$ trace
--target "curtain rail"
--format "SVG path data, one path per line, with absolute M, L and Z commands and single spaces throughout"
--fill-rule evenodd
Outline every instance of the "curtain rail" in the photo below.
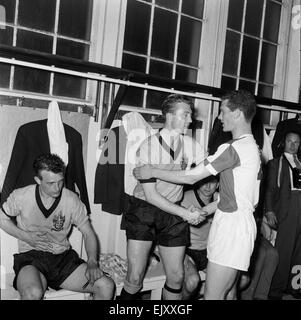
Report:
M 122 85 L 131 86 L 143 89 L 153 90 L 170 93 L 171 92 L 181 94 L 192 97 L 197 98 L 213 101 L 220 101 L 220 98 L 213 97 L 196 93 L 193 93 L 181 90 L 165 88 L 158 87 L 153 85 L 139 83 L 131 80 L 123 80 L 105 76 L 106 75 L 89 74 L 83 72 L 70 70 L 52 66 L 47 66 L 40 64 L 29 62 L 25 62 L 21 60 L 17 60 L 8 58 L 4 58 L 0 57 L 0 63 L 4 63 L 9 64 L 16 65 L 24 67 L 33 68 L 45 71 L 60 73 L 64 74 L 88 79 L 93 80 L 106 82 L 113 83 L 118 85 Z
M 22 66 L 47 71 L 61 73 L 69 75 L 74 76 L 80 77 L 92 80 L 107 82 L 112 83 L 119 85 L 123 85 L 137 87 L 143 89 L 153 90 L 162 92 L 171 93 L 176 93 L 188 96 L 194 98 L 212 101 L 220 101 L 221 98 L 211 96 L 197 93 L 193 93 L 179 90 L 158 87 L 151 85 L 138 83 L 131 80 L 122 80 L 104 76 L 104 75 L 87 74 L 83 72 L 75 71 L 56 67 L 52 66 L 47 66 L 35 63 L 27 62 L 22 61 L 8 58 L 4 58 L 0 57 L 0 63 L 4 63 Z M 296 108 L 284 108 L 280 106 L 276 105 L 268 105 L 258 104 L 258 107 L 266 109 L 288 112 L 301 113 L 300 109 L 294 109 L 299 107 L 300 108 L 300 104 L 288 102 Z M 71 102 L 65 99 L 57 97 L 51 98 L 51 96 L 40 98 L 44 100 L 48 100 L 55 99 L 59 101 L 68 103 Z M 6 95 L 25 96 L 26 98 L 26 94 L 22 95 L 21 93 L 15 94 L 13 92 L 0 90 L 0 94 L 5 92 Z M 75 102 L 75 104 L 82 105 L 87 105 L 87 103 L 79 102 Z
M 131 80 L 126 83 L 120 82 L 122 84 L 131 85 L 137 87 L 142 84 L 141 88 L 144 88 L 152 90 L 170 92 L 183 92 L 183 94 L 191 96 L 191 92 L 198 92 L 204 94 L 212 95 L 214 97 L 202 96 L 196 94 L 195 98 L 202 98 L 211 100 L 215 100 L 215 98 L 220 98 L 226 91 L 220 88 L 203 85 L 176 80 L 167 79 L 129 70 L 77 59 L 39 52 L 34 50 L 30 50 L 21 48 L 4 45 L 0 45 L 0 56 L 13 58 L 46 66 L 55 66 L 49 71 L 58 72 L 58 70 L 70 70 L 81 73 L 87 73 L 89 72 L 103 75 L 107 79 L 102 81 L 107 81 L 116 83 L 125 77 L 130 76 Z M 297 112 L 301 111 L 301 107 L 299 103 L 282 100 L 273 99 L 259 96 L 255 96 L 256 100 L 259 105 L 283 107 L 280 111 L 291 112 Z M 57 67 L 57 71 L 52 70 Z

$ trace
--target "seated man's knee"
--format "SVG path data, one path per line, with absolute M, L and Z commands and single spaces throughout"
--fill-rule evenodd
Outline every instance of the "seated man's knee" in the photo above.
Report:
M 249 276 L 246 272 L 245 274 L 242 274 L 240 279 L 238 283 L 239 287 L 239 290 L 243 290 L 247 288 L 249 285 L 251 280 L 250 275 Z
M 185 285 L 186 289 L 190 292 L 193 292 L 198 286 L 200 282 L 200 277 L 198 273 L 195 273 L 191 274 L 186 277 L 185 278 Z
M 108 300 L 113 298 L 115 287 L 115 282 L 110 278 L 106 276 L 104 276 L 99 279 L 95 281 L 94 286 L 93 284 L 94 291 L 93 293 L 103 297 L 103 299 L 108 299 Z
M 36 285 L 30 285 L 20 290 L 20 295 L 22 300 L 40 300 L 43 298 L 44 292 L 42 288 Z

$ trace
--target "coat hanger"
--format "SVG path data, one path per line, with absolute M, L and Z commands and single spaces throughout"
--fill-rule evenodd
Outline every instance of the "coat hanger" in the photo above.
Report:
M 301 124 L 301 113 L 298 113 L 296 116 L 296 117 L 298 124 Z

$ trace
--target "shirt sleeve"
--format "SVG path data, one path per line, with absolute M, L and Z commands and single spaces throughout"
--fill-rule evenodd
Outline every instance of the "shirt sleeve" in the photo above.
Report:
M 204 162 L 205 167 L 212 173 L 210 174 L 216 175 L 222 171 L 232 168 L 232 169 L 240 165 L 240 160 L 238 155 L 235 149 L 232 144 L 222 144 L 218 149 L 214 155 L 208 157 Z
M 76 198 L 73 212 L 72 217 L 72 224 L 73 224 L 78 228 L 79 228 L 85 224 L 89 219 L 87 214 L 87 210 L 86 207 L 79 198 Z
M 7 199 L 5 203 L 4 202 L 1 208 L 4 213 L 9 217 L 15 217 L 21 214 L 21 210 L 18 198 L 17 191 L 13 191 Z
M 138 149 L 136 154 L 137 158 L 137 162 L 138 166 L 147 164 L 151 164 L 155 165 L 158 164 L 158 160 L 157 162 L 154 156 L 155 156 L 155 151 L 152 147 L 151 149 L 151 137 L 149 137 L 141 143 L 140 147 Z M 140 183 L 149 183 L 156 182 L 156 180 L 155 178 L 151 178 L 149 179 L 139 180 Z

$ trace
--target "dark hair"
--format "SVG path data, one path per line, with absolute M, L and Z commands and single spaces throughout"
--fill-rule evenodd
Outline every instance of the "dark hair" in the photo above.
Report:
M 193 107 L 193 102 L 188 98 L 178 94 L 170 94 L 172 95 L 168 95 L 166 99 L 163 101 L 162 106 L 162 115 L 165 120 L 166 118 L 166 114 L 168 113 L 172 113 L 174 112 L 176 103 L 185 103 L 189 105 L 192 111 Z
M 207 183 L 214 182 L 218 183 L 219 181 L 219 177 L 218 175 L 214 176 L 215 175 L 211 175 L 201 180 L 194 184 L 194 189 L 198 189 L 202 186 Z
M 279 150 L 281 154 L 284 152 L 285 148 L 285 143 L 286 139 L 289 134 L 294 134 L 298 135 L 301 140 L 301 134 L 296 131 L 292 130 L 287 130 L 284 134 L 280 143 L 279 144 Z M 300 147 L 299 148 L 300 150 Z
M 284 143 L 286 139 L 289 134 L 293 134 L 298 135 L 301 140 L 301 136 L 299 132 L 292 130 L 291 131 L 289 130 L 285 133 L 283 141 Z
M 65 174 L 66 167 L 63 161 L 60 157 L 55 154 L 49 154 L 51 153 L 47 154 L 44 154 L 35 159 L 33 163 L 33 168 L 36 175 L 37 176 L 39 176 L 40 171 L 44 170 L 52 172 L 56 174 L 59 173 Z
M 251 122 L 256 112 L 256 105 L 257 107 L 256 101 L 254 97 L 249 91 L 243 90 L 240 90 L 236 91 L 232 91 L 226 94 L 222 97 L 222 101 L 227 100 L 228 100 L 228 104 L 227 107 L 232 111 L 238 109 L 242 111 L 245 117 L 246 121 Z

